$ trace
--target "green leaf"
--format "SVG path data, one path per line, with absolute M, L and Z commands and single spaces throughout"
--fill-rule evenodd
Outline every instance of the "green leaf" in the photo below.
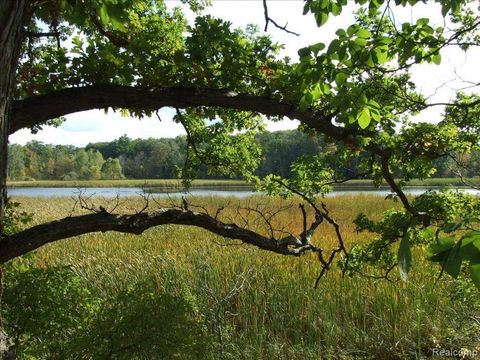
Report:
M 319 27 L 323 25 L 327 22 L 329 16 L 328 12 L 319 12 L 315 14 L 315 17 L 317 24 Z
M 461 240 L 456 243 L 456 244 L 450 251 L 449 255 L 443 267 L 444 271 L 448 273 L 450 275 L 455 278 L 457 278 L 460 271 L 462 260 L 463 260 L 460 253 L 460 248 L 462 244 Z
M 341 29 L 338 29 L 335 33 L 339 38 L 346 37 L 346 35 L 347 35 L 345 30 L 340 28 Z
M 439 65 L 441 62 L 441 55 L 438 53 L 434 54 L 431 58 L 432 62 L 437 65 Z
M 323 93 L 319 85 L 316 85 L 310 93 L 311 93 L 312 97 L 312 102 L 318 100 Z
M 319 83 L 318 86 L 319 88 L 323 94 L 327 94 L 327 95 L 331 92 L 331 88 L 329 84 L 325 83 L 321 82 L 323 83 Z
M 375 100 L 371 99 L 368 102 L 368 104 L 370 108 L 379 109 L 381 108 L 379 104 Z
M 355 24 L 350 25 L 347 29 L 347 33 L 349 36 L 353 36 L 357 31 L 359 29 L 359 25 Z
M 429 253 L 428 260 L 434 262 L 445 262 L 448 257 L 451 250 L 455 244 L 455 237 L 453 236 L 446 237 L 440 238 L 435 243 L 431 245 Z
M 338 50 L 341 44 L 341 43 L 338 39 L 334 39 L 329 45 L 328 50 L 327 48 L 327 53 L 331 55 L 335 54 Z
M 475 246 L 477 249 L 478 250 L 480 251 L 480 240 L 478 239 L 472 242 L 473 246 Z
M 371 120 L 370 111 L 368 108 L 369 107 L 364 107 L 362 111 L 360 113 L 357 119 L 357 121 L 360 127 L 363 129 L 367 128 L 370 123 Z
M 317 54 L 327 46 L 323 43 L 320 42 L 316 44 L 310 46 L 310 50 L 316 55 Z
M 310 56 L 311 52 L 310 48 L 309 47 L 306 47 L 299 49 L 298 52 L 299 57 L 301 58 L 305 57 Z
M 450 4 L 446 3 L 443 3 L 441 11 L 443 17 L 445 17 L 446 16 L 450 9 Z
M 309 2 L 305 2 L 305 4 L 303 8 L 303 15 L 306 15 L 310 10 L 310 4 Z
M 309 92 L 308 92 L 300 99 L 300 103 L 299 104 L 300 110 L 304 111 L 309 108 L 313 101 L 313 97 L 311 93 Z
M 374 51 L 377 59 L 377 63 L 380 64 L 382 64 L 388 61 L 388 54 L 387 50 L 379 49 L 381 48 L 376 48 Z
M 343 46 L 340 46 L 337 53 L 340 61 L 344 60 L 346 58 L 347 46 L 345 45 L 341 45 Z
M 416 21 L 416 25 L 428 25 L 428 24 L 430 20 L 427 18 L 420 18 Z
M 469 260 L 471 261 L 480 258 L 480 233 L 476 232 L 470 232 L 462 237 L 462 243 L 460 251 L 460 254 L 463 260 Z
M 356 38 L 354 41 L 354 43 L 361 46 L 365 46 L 367 43 L 367 39 L 361 38 Z
M 374 121 L 379 122 L 381 118 L 381 116 L 378 110 L 374 109 L 370 109 L 371 120 L 372 119 Z
M 102 4 L 102 5 L 99 9 L 99 13 L 100 19 L 103 25 L 108 25 L 109 23 L 109 19 L 108 10 L 106 4 Z
M 369 39 L 372 35 L 372 33 L 368 30 L 363 28 L 359 28 L 355 33 L 357 37 L 365 39 Z
M 342 72 L 340 72 L 335 75 L 335 83 L 336 81 L 337 85 L 341 85 L 345 83 L 345 82 L 348 78 L 348 75 Z
M 127 30 L 124 23 L 125 23 L 125 19 L 126 15 L 124 11 L 122 11 L 122 7 L 118 4 L 108 4 L 107 7 L 108 16 L 110 21 L 110 23 L 116 30 L 123 31 L 127 31 Z
M 367 65 L 370 67 L 374 67 L 375 66 L 375 62 L 373 58 L 371 52 L 368 56 L 368 57 L 365 63 Z
M 342 8 L 342 7 L 334 3 L 331 3 L 331 13 L 335 16 L 337 16 L 341 14 Z
M 404 236 L 401 241 L 400 244 L 397 257 L 398 261 L 398 265 L 401 278 L 405 281 L 408 277 L 408 273 L 409 273 L 412 266 L 412 256 L 408 236 Z
M 480 261 L 476 263 L 474 263 L 472 262 L 469 267 L 470 276 L 472 280 L 479 290 L 480 288 Z

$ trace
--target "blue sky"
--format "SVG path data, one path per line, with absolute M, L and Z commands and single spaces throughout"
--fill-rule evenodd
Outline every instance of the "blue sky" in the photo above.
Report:
M 147 138 L 174 137 L 184 133 L 182 127 L 171 120 L 175 112 L 165 108 L 160 111 L 161 123 L 157 117 L 141 119 L 124 117 L 110 110 L 107 115 L 103 110 L 94 110 L 77 113 L 66 116 L 67 121 L 58 128 L 47 127 L 34 136 L 27 130 L 21 130 L 10 136 L 10 142 L 24 144 L 29 141 L 35 140 L 53 144 L 70 144 L 83 147 L 90 142 L 111 141 L 125 134 L 132 138 Z M 281 1 L 269 1 L 269 15 L 282 25 L 288 22 L 288 28 L 301 34 L 299 37 L 293 36 L 279 30 L 270 25 L 269 32 L 273 39 L 286 45 L 283 54 L 296 59 L 298 48 L 318 42 L 328 42 L 337 28 L 348 26 L 354 16 L 343 16 L 331 19 L 324 27 L 318 29 L 312 16 L 302 16 L 303 2 L 298 0 L 283 0 Z M 477 65 L 480 61 L 480 49 L 474 49 L 467 54 L 457 51 L 447 51 L 440 66 L 420 65 L 413 71 L 413 79 L 424 93 L 431 96 L 431 102 L 447 101 L 451 100 L 454 90 L 466 86 L 459 78 L 480 83 L 480 72 Z M 231 21 L 235 27 L 243 27 L 250 23 L 258 24 L 263 30 L 264 24 L 263 6 L 261 1 L 218 1 L 213 1 L 208 13 Z M 399 21 L 431 16 L 440 11 L 434 11 L 432 4 L 415 6 L 415 12 L 403 9 L 398 16 Z M 296 128 L 298 122 L 287 119 L 276 123 L 268 122 L 267 129 L 271 131 Z M 438 121 L 442 108 L 434 108 L 420 115 L 419 120 Z M 169 6 L 180 6 L 179 2 L 175 0 L 167 0 Z M 193 21 L 193 14 L 188 14 L 189 19 Z M 347 7 L 345 13 L 350 12 Z

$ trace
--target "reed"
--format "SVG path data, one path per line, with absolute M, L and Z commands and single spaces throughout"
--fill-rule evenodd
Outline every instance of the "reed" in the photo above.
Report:
M 423 260 L 425 252 L 419 249 L 415 254 L 415 267 L 409 282 L 364 279 L 360 277 L 343 277 L 338 270 L 331 270 L 316 290 L 312 287 L 320 267 L 315 257 L 289 258 L 276 255 L 220 238 L 200 229 L 177 226 L 164 226 L 149 230 L 141 236 L 112 233 L 95 233 L 51 244 L 40 249 L 33 255 L 16 260 L 10 267 L 12 272 L 21 274 L 32 268 L 41 271 L 68 267 L 78 281 L 79 287 L 88 292 L 87 300 L 64 301 L 60 303 L 41 301 L 26 314 L 24 321 L 44 314 L 49 305 L 60 307 L 64 313 L 73 314 L 85 307 L 74 327 L 95 329 L 90 345 L 100 338 L 108 338 L 108 329 L 120 327 L 121 322 L 108 317 L 126 317 L 134 305 L 123 306 L 127 294 L 128 304 L 154 304 L 169 295 L 176 299 L 167 310 L 160 303 L 157 313 L 176 314 L 171 326 L 172 334 L 181 333 L 174 344 L 165 343 L 163 351 L 170 346 L 176 348 L 173 358 L 256 359 L 398 359 L 429 357 L 433 348 L 479 347 L 479 327 L 472 319 L 480 314 L 478 295 L 462 288 L 463 282 L 454 283 L 447 279 L 435 282 L 439 272 Z M 377 196 L 355 195 L 324 199 L 331 213 L 341 224 L 348 245 L 369 240 L 369 234 L 357 234 L 351 222 L 359 211 L 378 219 L 383 211 L 396 205 Z M 69 199 L 54 199 L 47 202 L 41 199 L 23 198 L 21 202 L 25 208 L 34 213 L 36 222 L 59 218 L 72 211 L 73 202 Z M 235 219 L 235 205 L 260 204 L 265 207 L 278 207 L 284 201 L 258 195 L 241 200 L 211 197 L 191 199 L 192 204 L 202 203 L 210 211 L 229 202 L 232 209 L 223 215 Z M 290 211 L 279 214 L 276 225 L 287 225 L 289 231 L 299 232 L 301 224 L 301 215 L 296 206 Z M 330 248 L 335 240 L 333 230 L 323 223 L 313 240 Z M 153 315 L 144 310 L 135 315 L 141 326 L 137 328 L 134 321 L 127 325 L 133 340 Z M 67 339 L 58 347 L 77 349 L 79 345 L 71 339 L 76 330 L 57 329 L 56 339 Z M 42 351 L 27 342 L 18 348 L 26 354 L 58 355 L 53 345 Z M 121 212 L 142 207 L 142 199 L 128 199 L 122 204 Z M 24 311 L 13 297 L 6 296 L 6 312 Z M 139 345 L 142 351 L 155 345 L 153 339 Z M 7 275 L 6 292 L 17 290 Z M 49 337 L 38 335 L 33 341 L 48 343 Z M 146 292 L 138 288 L 147 278 L 150 286 Z M 44 334 L 52 334 L 50 322 L 46 321 Z M 60 286 L 60 280 L 51 277 L 52 287 Z M 58 302 L 68 295 L 58 295 Z M 23 324 L 8 324 L 19 328 Z
M 8 187 L 78 187 L 82 188 L 89 187 L 148 187 L 171 188 L 182 188 L 181 180 L 175 179 L 124 179 L 122 180 L 44 180 L 22 181 L 8 181 Z M 426 180 L 413 179 L 408 182 L 406 186 L 460 187 L 464 185 L 459 178 L 431 178 Z M 245 181 L 241 180 L 213 179 L 199 179 L 192 182 L 192 187 L 229 187 L 250 186 Z M 348 187 L 372 187 L 372 180 L 352 180 L 344 185 L 338 185 L 337 188 Z M 480 178 L 465 179 L 469 184 L 480 185 Z

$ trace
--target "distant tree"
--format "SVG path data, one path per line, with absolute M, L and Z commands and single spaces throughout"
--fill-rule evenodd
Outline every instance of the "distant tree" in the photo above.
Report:
M 22 145 L 13 144 L 13 145 L 9 147 L 8 162 L 8 178 L 11 180 L 22 180 L 25 176 L 25 156 Z
M 102 179 L 110 180 L 114 180 L 123 179 L 124 177 L 122 168 L 119 159 L 116 159 L 108 158 L 104 163 L 101 169 L 101 175 Z
M 266 132 L 258 136 L 258 140 L 262 151 L 263 159 L 258 168 L 257 172 L 261 177 L 271 174 L 276 174 L 283 177 L 291 177 L 291 164 L 301 156 L 311 156 L 321 152 L 324 144 L 321 138 L 309 136 L 296 130 L 285 131 Z
M 73 153 L 69 151 L 69 149 L 65 147 L 57 147 L 57 151 L 55 153 L 55 178 L 61 179 L 68 175 L 67 180 L 73 180 L 77 179 L 78 175 L 75 171 L 75 158 Z

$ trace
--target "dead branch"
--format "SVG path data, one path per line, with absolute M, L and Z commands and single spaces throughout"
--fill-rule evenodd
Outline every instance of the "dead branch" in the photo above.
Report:
M 271 23 L 276 27 L 281 30 L 293 35 L 298 36 L 301 34 L 288 30 L 287 27 L 288 23 L 287 23 L 283 26 L 280 25 L 269 16 L 268 9 L 267 0 L 263 0 L 264 13 L 265 21 L 265 26 L 264 31 L 267 31 L 269 23 Z
M 91 214 L 69 217 L 35 226 L 0 240 L 0 264 L 52 242 L 89 233 L 98 232 L 114 231 L 139 235 L 149 228 L 169 224 L 185 225 L 199 227 L 226 238 L 240 240 L 247 244 L 282 255 L 299 256 L 309 252 L 319 251 L 316 247 L 310 244 L 304 245 L 300 242 L 291 242 L 284 239 L 271 239 L 251 230 L 240 227 L 233 223 L 229 224 L 220 221 L 209 215 L 177 208 L 164 208 L 151 212 L 145 212 L 127 215 L 110 213 L 103 208 L 89 207 L 92 212 Z

